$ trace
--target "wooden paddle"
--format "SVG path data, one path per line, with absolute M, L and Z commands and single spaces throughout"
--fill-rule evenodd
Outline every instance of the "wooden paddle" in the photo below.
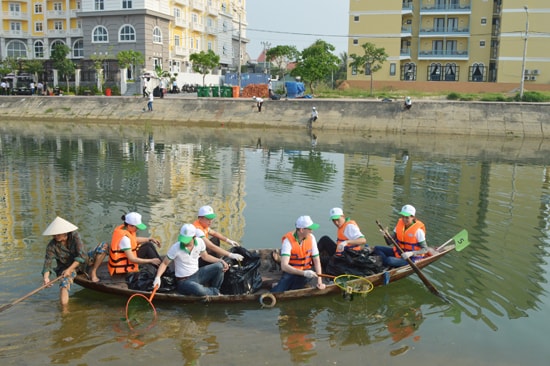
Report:
M 427 278 L 416 265 L 411 258 L 407 257 L 406 260 L 411 267 L 430 291 L 431 292 L 445 301 L 449 303 L 449 300 L 439 292 L 431 282 Z M 386 238 L 390 239 L 401 255 L 403 255 L 404 251 L 402 249 L 395 240 L 381 224 L 377 219 L 376 223 Z
M 16 300 L 11 303 L 4 305 L 0 308 L 0 312 L 1 312 L 10 308 L 20 302 L 21 302 L 29 297 L 46 288 L 50 286 L 54 283 L 63 278 L 63 276 L 60 276 L 55 279 L 44 285 L 34 290 L 22 297 Z

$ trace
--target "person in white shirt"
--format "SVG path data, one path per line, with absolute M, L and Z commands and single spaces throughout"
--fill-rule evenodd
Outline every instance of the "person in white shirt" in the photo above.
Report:
M 178 241 L 170 247 L 165 258 L 158 268 L 156 276 L 152 285 L 161 287 L 161 277 L 172 260 L 174 264 L 177 285 L 176 287 L 178 292 L 184 295 L 205 296 L 213 296 L 220 295 L 220 290 L 224 277 L 224 272 L 229 269 L 229 265 L 222 259 L 217 258 L 207 253 L 205 244 L 203 240 L 196 236 L 197 230 L 193 224 L 184 224 L 180 230 Z M 212 264 L 199 268 L 199 258 Z
M 264 101 L 263 98 L 254 96 L 252 98 L 255 102 L 258 109 L 258 112 L 261 112 L 262 106 Z

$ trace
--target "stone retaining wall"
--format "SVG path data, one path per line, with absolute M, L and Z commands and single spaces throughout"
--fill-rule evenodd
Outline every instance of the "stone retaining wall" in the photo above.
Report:
M 59 121 L 89 120 L 94 122 L 117 123 L 124 121 L 143 122 L 149 124 L 164 124 L 260 128 L 305 129 L 313 106 L 319 111 L 319 120 L 312 125 L 314 130 L 335 130 L 361 133 L 378 132 L 394 133 L 445 134 L 488 136 L 550 137 L 550 103 L 506 103 L 435 101 L 424 100 L 414 101 L 412 110 L 403 110 L 401 101 L 387 102 L 371 100 L 299 99 L 274 101 L 266 100 L 260 114 L 252 100 L 227 98 L 189 98 L 173 97 L 154 100 L 154 112 L 144 112 L 146 100 L 140 97 L 73 97 L 69 96 L 51 97 L 10 96 L 0 98 L 0 107 L 2 118 L 13 119 Z

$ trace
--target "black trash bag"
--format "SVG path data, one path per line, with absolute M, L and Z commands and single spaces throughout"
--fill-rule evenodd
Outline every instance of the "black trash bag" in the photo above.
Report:
M 131 273 L 125 278 L 129 289 L 144 291 L 153 291 L 153 284 L 157 271 L 157 267 L 151 264 L 139 265 L 140 268 L 138 272 Z M 168 267 L 161 277 L 161 285 L 157 291 L 158 292 L 169 292 L 176 289 L 176 284 L 174 272 Z
M 245 258 L 240 263 L 233 259 L 226 257 L 224 259 L 229 265 L 229 270 L 225 272 L 224 279 L 220 289 L 220 293 L 228 295 L 250 294 L 260 289 L 262 285 L 262 280 L 259 268 L 261 263 L 261 259 L 258 254 L 254 254 L 242 247 L 233 247 L 230 251 L 241 255 Z
M 335 276 L 346 274 L 361 276 L 368 276 L 373 274 L 382 272 L 384 268 L 381 257 L 371 253 L 369 249 L 365 248 L 359 251 L 348 248 L 345 248 L 341 255 L 332 255 L 326 268 L 326 273 Z

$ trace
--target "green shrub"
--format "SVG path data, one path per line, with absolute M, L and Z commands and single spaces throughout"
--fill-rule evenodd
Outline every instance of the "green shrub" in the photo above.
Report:
M 448 100 L 459 100 L 461 98 L 460 94 L 455 92 L 452 92 L 448 94 L 447 97 Z
M 546 102 L 550 101 L 550 96 L 547 95 L 539 92 L 533 91 L 529 91 L 531 92 L 526 92 L 524 93 L 522 101 L 529 102 Z M 520 98 L 519 93 L 515 96 L 514 100 L 516 101 L 520 101 Z

